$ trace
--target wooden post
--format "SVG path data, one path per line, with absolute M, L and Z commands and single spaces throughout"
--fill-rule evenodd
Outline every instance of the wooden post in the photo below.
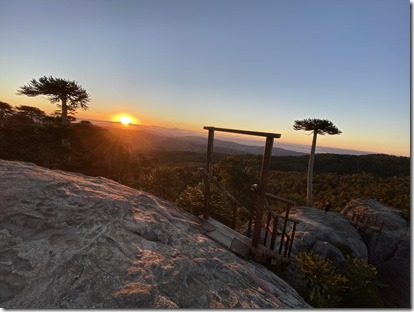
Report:
M 261 231 L 264 208 L 266 190 L 267 186 L 268 174 L 270 167 L 271 154 L 272 152 L 274 138 L 270 136 L 267 136 L 263 158 L 258 195 L 256 202 L 255 209 L 256 210 L 255 217 L 255 221 L 253 234 L 252 245 L 253 247 L 257 247 L 259 243 Z
M 212 128 L 208 130 L 208 140 L 207 153 L 206 170 L 208 174 L 212 175 L 212 156 L 214 137 L 214 128 Z M 209 211 L 210 191 L 210 185 L 211 185 L 210 181 L 208 177 L 206 177 L 205 180 L 204 201 L 204 213 L 203 215 L 204 219 L 208 219 L 209 215 Z

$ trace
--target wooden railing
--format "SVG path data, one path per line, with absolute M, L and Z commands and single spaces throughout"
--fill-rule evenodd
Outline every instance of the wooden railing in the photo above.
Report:
M 381 234 L 384 225 L 384 221 L 378 221 L 378 217 L 376 216 L 371 216 L 367 214 L 358 214 L 354 211 L 350 220 L 353 225 L 362 233 L 364 233 L 369 229 L 380 232 Z
M 235 230 L 236 230 L 236 226 L 237 224 L 238 218 L 242 216 L 248 220 L 250 225 L 253 217 L 251 211 L 244 207 L 244 205 L 239 202 L 233 195 L 226 190 L 224 186 L 223 186 L 208 172 L 203 168 L 198 168 L 199 172 L 203 174 L 212 183 L 225 195 L 226 195 L 229 200 L 233 203 L 233 208 L 231 228 Z M 250 226 L 249 228 L 249 233 L 250 231 Z
M 270 193 L 265 193 L 266 198 L 265 207 L 265 219 L 266 221 L 263 227 L 265 230 L 263 245 L 267 246 L 267 239 L 270 234 L 270 242 L 269 246 L 270 250 L 275 251 L 289 259 L 291 252 L 298 222 L 289 218 L 290 209 L 296 206 L 295 202 L 280 197 Z M 272 208 L 272 202 L 276 202 L 278 204 L 286 205 L 282 213 L 279 213 Z M 278 250 L 274 250 L 277 248 L 276 242 L 279 232 L 280 229 L 280 237 Z
M 261 227 L 264 231 L 264 235 L 262 243 L 263 245 L 271 250 L 276 252 L 286 258 L 290 257 L 291 252 L 296 229 L 298 222 L 289 218 L 289 212 L 292 207 L 296 206 L 295 202 L 282 198 L 270 193 L 265 193 L 266 197 L 264 218 Z M 237 225 L 240 217 L 247 220 L 247 228 L 242 234 L 252 239 L 252 227 L 255 217 L 255 213 L 254 209 L 248 209 L 235 198 L 232 194 L 227 191 L 223 185 L 203 168 L 199 168 L 199 172 L 220 190 L 233 204 L 233 209 L 231 227 L 232 229 L 237 231 Z M 271 201 L 287 205 L 282 214 L 278 214 L 272 207 Z M 252 185 L 252 189 L 253 195 L 257 190 L 256 185 Z M 278 246 L 275 244 L 278 237 L 280 238 Z M 270 236 L 270 243 L 267 242 Z

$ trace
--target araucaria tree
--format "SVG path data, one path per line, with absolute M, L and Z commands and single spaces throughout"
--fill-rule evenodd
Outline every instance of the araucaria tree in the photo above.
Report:
M 312 145 L 310 155 L 308 168 L 307 187 L 307 206 L 312 207 L 313 180 L 313 170 L 315 154 L 317 137 L 318 134 L 323 135 L 327 134 L 332 135 L 338 135 L 342 133 L 331 121 L 324 119 L 306 119 L 302 120 L 295 120 L 294 124 L 293 126 L 294 130 L 299 130 L 312 131 L 313 135 Z
M 53 103 L 57 103 L 61 108 L 62 125 L 69 125 L 68 115 L 68 111 L 76 111 L 77 108 L 88 109 L 88 103 L 90 100 L 90 95 L 75 81 L 71 81 L 60 78 L 48 77 L 45 76 L 38 79 L 32 79 L 29 84 L 21 86 L 17 93 L 19 95 L 26 95 L 30 97 L 34 97 L 39 95 L 43 95 L 47 96 L 48 100 Z

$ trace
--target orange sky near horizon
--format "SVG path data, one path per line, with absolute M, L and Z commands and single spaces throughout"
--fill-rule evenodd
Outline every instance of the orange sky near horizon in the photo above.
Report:
M 255 127 L 247 128 L 243 128 L 232 122 L 224 120 L 217 124 L 213 124 L 206 121 L 202 122 L 196 122 L 200 120 L 196 115 L 189 121 L 184 119 L 179 121 L 167 118 L 169 116 L 157 116 L 143 113 L 141 114 L 131 109 L 127 111 L 128 105 L 123 105 L 107 106 L 95 108 L 92 101 L 88 110 L 78 110 L 76 117 L 94 120 L 111 121 L 119 121 L 120 115 L 127 115 L 133 118 L 132 123 L 147 126 L 156 126 L 168 128 L 176 128 L 204 133 L 203 126 L 210 126 L 257 131 L 281 133 L 281 138 L 275 141 L 275 146 L 277 146 L 277 142 L 281 142 L 290 144 L 311 145 L 312 137 L 306 132 L 293 130 L 293 120 L 289 121 L 291 125 L 283 128 L 269 129 Z M 323 135 L 318 135 L 317 146 L 322 147 L 329 147 L 394 155 L 410 157 L 410 151 L 407 151 L 404 146 L 396 147 L 395 144 L 390 147 L 383 142 L 394 140 L 391 138 L 377 138 L 374 133 L 369 143 L 363 140 L 358 140 L 358 133 L 352 133 L 353 129 L 341 129 L 340 125 L 336 125 L 344 133 L 335 136 Z M 48 114 L 52 113 L 57 109 L 56 105 L 49 102 L 46 98 L 41 96 L 33 98 L 18 95 L 6 98 L 0 99 L 14 106 L 23 105 L 35 106 L 43 110 Z M 255 139 L 253 136 L 248 138 Z

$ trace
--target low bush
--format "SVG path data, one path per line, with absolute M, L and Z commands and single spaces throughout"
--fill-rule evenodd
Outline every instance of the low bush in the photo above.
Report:
M 305 274 L 308 281 L 307 288 L 307 293 L 304 298 L 313 306 L 319 308 L 383 308 L 383 303 L 378 291 L 387 286 L 377 280 L 377 269 L 363 260 L 358 258 L 353 258 L 347 254 L 343 274 L 338 274 L 331 261 L 324 258 L 312 252 L 298 253 L 296 257 L 298 268 Z

